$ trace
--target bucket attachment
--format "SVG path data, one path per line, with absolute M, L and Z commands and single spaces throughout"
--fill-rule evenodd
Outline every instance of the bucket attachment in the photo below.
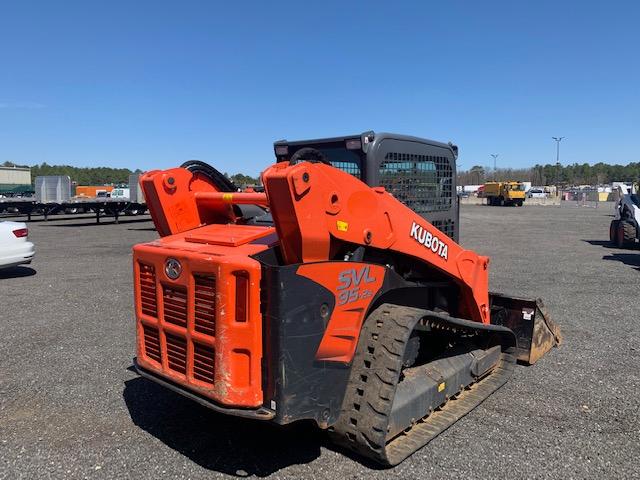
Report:
M 559 345 L 562 340 L 560 329 L 551 319 L 540 299 L 526 299 L 511 297 L 491 292 L 490 296 L 491 312 L 491 324 L 499 325 L 507 327 L 513 331 L 517 339 L 517 346 L 516 355 L 519 362 L 531 365 L 552 348 Z

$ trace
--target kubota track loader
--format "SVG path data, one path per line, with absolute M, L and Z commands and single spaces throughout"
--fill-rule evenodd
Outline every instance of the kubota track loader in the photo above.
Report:
M 137 346 L 136 368 L 140 374 L 217 411 L 282 424 L 310 418 L 329 433 L 336 443 L 385 465 L 398 464 L 480 403 L 507 380 L 516 362 L 533 363 L 560 340 L 558 330 L 546 315 L 540 302 L 488 293 L 488 258 L 458 246 L 458 209 L 455 184 L 456 146 L 406 136 L 368 132 L 361 135 L 299 142 L 275 142 L 276 162 L 261 174 L 265 193 L 239 193 L 225 177 L 208 165 L 193 160 L 180 168 L 146 173 L 140 180 L 160 239 L 134 247 L 134 263 Z

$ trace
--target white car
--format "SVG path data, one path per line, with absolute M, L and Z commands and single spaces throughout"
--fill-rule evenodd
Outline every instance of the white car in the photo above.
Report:
M 532 188 L 527 192 L 527 196 L 530 198 L 547 198 L 547 194 L 544 190 L 537 188 Z
M 28 229 L 25 223 L 6 221 L 0 223 L 0 269 L 11 267 L 23 264 L 27 264 L 31 262 L 35 255 L 35 247 L 33 243 L 28 240 Z

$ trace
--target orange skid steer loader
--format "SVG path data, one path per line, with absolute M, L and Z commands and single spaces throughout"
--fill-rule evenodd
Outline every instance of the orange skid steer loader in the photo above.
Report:
M 137 372 L 218 412 L 282 424 L 313 419 L 336 443 L 384 465 L 395 465 L 430 441 L 504 384 L 518 362 L 530 365 L 560 341 L 560 333 L 538 301 L 488 293 L 488 258 L 462 248 L 457 242 L 459 217 L 455 181 L 457 146 L 401 135 L 367 132 L 360 135 L 274 144 L 277 162 L 261 173 L 264 192 L 239 192 L 231 182 L 207 164 L 191 160 L 179 168 L 147 172 L 140 181 L 160 239 L 134 247 L 135 308 L 137 331 Z

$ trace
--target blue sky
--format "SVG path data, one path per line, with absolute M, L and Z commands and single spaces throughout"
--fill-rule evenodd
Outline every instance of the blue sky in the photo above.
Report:
M 640 161 L 640 7 L 638 2 L 550 1 L 281 2 L 145 1 L 23 1 L 3 2 L 0 8 L 0 161 L 140 168 L 166 168 L 192 158 L 205 160 L 224 171 L 256 174 L 272 162 L 273 140 L 342 135 L 370 130 L 405 133 L 459 144 L 462 168 L 492 164 L 490 153 L 499 153 L 498 166 L 518 167 L 555 161 L 555 145 L 550 136 L 566 136 L 561 148 L 561 163 Z

